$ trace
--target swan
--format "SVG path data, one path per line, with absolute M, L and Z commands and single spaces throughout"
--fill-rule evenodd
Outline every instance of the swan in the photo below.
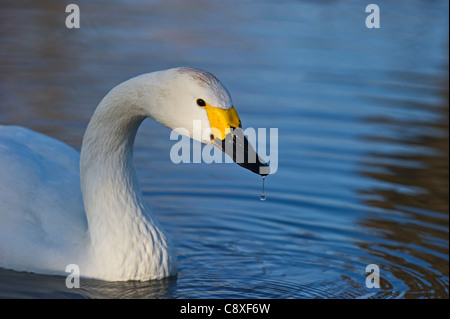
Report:
M 85 131 L 80 153 L 60 141 L 28 129 L 19 126 L 0 125 L 0 267 L 15 270 L 42 274 L 67 275 L 66 269 L 67 265 L 77 265 L 81 277 L 109 281 L 146 280 L 159 279 L 177 274 L 177 258 L 169 238 L 143 199 L 133 162 L 133 145 L 138 128 L 145 118 L 151 118 L 164 125 L 181 133 L 205 143 L 212 143 L 232 157 L 239 165 L 263 176 L 267 175 L 268 164 L 258 156 L 243 134 L 240 120 L 227 90 L 215 76 L 205 71 L 187 67 L 181 67 L 139 75 L 114 87 L 99 103 Z M 245 148 L 244 161 L 236 161 L 236 150 L 239 145 Z M 202 137 L 194 137 L 194 122 L 201 123 Z M 250 155 L 256 156 L 256 160 L 250 161 Z M 235 145 L 235 151 L 227 145 Z

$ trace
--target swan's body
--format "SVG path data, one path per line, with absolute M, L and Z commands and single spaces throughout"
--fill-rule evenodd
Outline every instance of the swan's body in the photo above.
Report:
M 99 104 L 86 130 L 80 154 L 62 142 L 24 128 L 13 126 L 0 126 L 0 267 L 23 271 L 47 274 L 66 274 L 66 265 L 78 264 L 82 277 L 106 280 L 145 280 L 161 278 L 177 274 L 176 258 L 168 238 L 143 200 L 133 163 L 133 144 L 138 127 L 147 116 L 173 129 L 184 128 L 192 138 L 194 120 L 202 121 L 202 142 L 209 143 L 213 140 L 211 126 L 213 113 L 218 115 L 220 125 L 229 126 L 237 121 L 229 94 L 216 78 L 207 72 L 189 68 L 178 68 L 143 75 L 129 80 L 115 87 Z M 198 102 L 200 98 L 206 102 L 206 107 Z

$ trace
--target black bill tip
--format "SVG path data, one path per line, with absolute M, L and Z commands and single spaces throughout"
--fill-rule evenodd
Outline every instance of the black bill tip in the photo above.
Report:
M 253 146 L 249 143 L 247 138 L 241 128 L 236 128 L 226 135 L 225 139 L 223 140 L 216 138 L 213 139 L 213 143 L 219 147 L 228 155 L 239 165 L 253 172 L 262 176 L 270 175 L 270 168 L 267 162 L 260 158 Z

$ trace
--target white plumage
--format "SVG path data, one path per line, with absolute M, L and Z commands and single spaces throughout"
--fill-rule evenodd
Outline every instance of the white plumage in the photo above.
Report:
M 37 273 L 66 275 L 65 270 L 68 264 L 78 264 L 83 277 L 107 280 L 145 280 L 161 278 L 177 274 L 176 256 L 166 235 L 143 200 L 133 163 L 133 146 L 135 135 L 140 124 L 147 116 L 173 129 L 182 127 L 187 130 L 192 138 L 193 120 L 202 120 L 202 142 L 208 143 L 211 130 L 207 114 L 195 101 L 200 97 L 211 105 L 226 110 L 232 107 L 231 98 L 227 91 L 214 76 L 206 72 L 189 68 L 178 68 L 148 74 L 131 79 L 115 87 L 99 104 L 86 130 L 82 145 L 81 158 L 77 151 L 57 140 L 27 129 L 15 126 L 0 126 L 0 267 Z

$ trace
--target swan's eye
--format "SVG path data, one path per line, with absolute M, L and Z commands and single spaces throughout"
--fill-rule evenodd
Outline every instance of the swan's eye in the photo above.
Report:
M 203 107 L 204 107 L 206 106 L 206 102 L 202 99 L 197 99 L 197 101 L 196 101 L 198 106 Z

